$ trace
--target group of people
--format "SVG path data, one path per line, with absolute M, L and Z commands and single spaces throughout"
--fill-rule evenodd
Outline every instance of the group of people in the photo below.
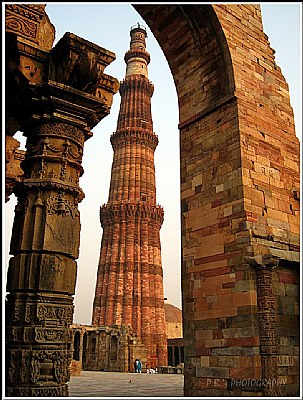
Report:
M 148 369 L 147 367 L 147 373 L 158 373 L 158 369 L 157 368 L 153 369 L 155 368 L 150 368 Z
M 137 373 L 141 373 L 142 371 L 142 363 L 140 359 L 136 359 L 134 364 L 135 372 Z M 158 372 L 157 368 L 147 368 L 146 372 L 149 373 L 156 373 Z

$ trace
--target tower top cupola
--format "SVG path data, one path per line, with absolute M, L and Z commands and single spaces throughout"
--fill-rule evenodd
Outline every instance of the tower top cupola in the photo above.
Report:
M 150 54 L 146 50 L 146 41 L 147 33 L 145 28 L 138 23 L 136 25 L 130 28 L 130 34 L 131 39 L 130 44 L 130 49 L 125 54 L 124 60 L 126 63 L 126 71 L 125 78 L 131 75 L 143 75 L 148 79 L 148 70 L 147 66 L 150 61 Z

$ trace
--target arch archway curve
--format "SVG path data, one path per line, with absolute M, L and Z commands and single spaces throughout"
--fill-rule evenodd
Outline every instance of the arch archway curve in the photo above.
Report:
M 199 118 L 210 110 L 233 96 L 235 90 L 234 75 L 230 52 L 227 43 L 221 24 L 212 5 L 136 5 L 132 5 L 145 21 L 153 33 L 161 48 L 169 64 L 173 77 L 178 95 L 180 127 Z
M 231 367 L 251 361 L 250 367 L 246 369 L 248 379 L 277 379 L 280 374 L 276 356 L 279 342 L 277 317 L 267 305 L 275 303 L 274 296 L 273 269 L 278 258 L 298 267 L 299 215 L 292 211 L 299 208 L 294 189 L 299 187 L 299 142 L 295 135 L 293 116 L 287 85 L 279 67 L 275 63 L 274 52 L 263 30 L 260 5 L 241 4 L 147 5 L 133 5 L 150 28 L 158 42 L 169 64 L 178 95 L 180 140 L 181 255 L 181 273 L 183 328 L 185 352 L 184 363 L 184 396 L 210 396 L 227 395 L 238 396 L 249 395 L 249 387 L 238 389 L 230 385 L 232 380 L 243 378 L 243 369 Z M 281 395 L 279 387 L 258 388 L 266 395 L 273 396 Z M 282 212 L 273 200 L 282 193 L 287 202 L 287 206 Z M 298 383 L 282 389 L 284 393 L 298 395 Z M 285 228 L 286 239 L 272 235 L 278 226 Z M 234 351 L 241 348 L 245 342 L 246 355 Z M 280 251 L 282 241 L 286 250 Z M 272 329 L 269 341 L 268 326 Z M 218 376 L 223 386 L 218 387 Z

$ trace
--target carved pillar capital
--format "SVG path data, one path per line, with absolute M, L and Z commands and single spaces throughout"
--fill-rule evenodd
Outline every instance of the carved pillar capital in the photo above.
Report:
M 103 101 L 109 100 L 107 93 L 106 98 L 102 98 L 102 89 L 106 89 L 107 92 L 117 93 L 119 86 L 119 82 L 113 77 L 104 74 L 104 70 L 109 64 L 115 60 L 115 54 L 99 46 L 72 33 L 67 32 L 58 42 L 51 52 L 49 74 L 49 80 L 55 81 L 93 95 Z M 111 106 L 111 101 L 109 101 L 107 106 Z
M 23 127 L 25 134 L 30 135 L 30 131 L 39 124 L 64 123 L 70 124 L 83 131 L 85 135 L 85 140 L 92 136 L 90 130 L 106 116 L 110 113 L 110 108 L 107 103 L 101 99 L 74 88 L 55 81 L 50 80 L 46 83 L 38 84 L 32 87 L 32 114 Z M 114 94 L 108 93 L 112 96 Z

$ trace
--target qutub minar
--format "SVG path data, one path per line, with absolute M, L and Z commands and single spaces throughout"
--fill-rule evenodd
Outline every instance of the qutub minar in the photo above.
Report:
M 111 143 L 114 151 L 108 202 L 100 208 L 100 219 L 103 231 L 92 318 L 92 325 L 116 325 L 125 324 L 131 326 L 134 334 L 144 343 L 147 349 L 147 367 L 154 367 L 167 364 L 167 341 L 164 308 L 163 275 L 161 259 L 160 231 L 164 215 L 162 207 L 156 204 L 156 195 L 154 153 L 159 140 L 154 133 L 151 111 L 151 99 L 154 88 L 148 77 L 148 67 L 150 56 L 146 49 L 146 30 L 139 23 L 129 31 L 131 32 L 130 50 L 125 53 L 126 71 L 125 78 L 120 85 L 121 102 L 116 132 L 111 136 Z

